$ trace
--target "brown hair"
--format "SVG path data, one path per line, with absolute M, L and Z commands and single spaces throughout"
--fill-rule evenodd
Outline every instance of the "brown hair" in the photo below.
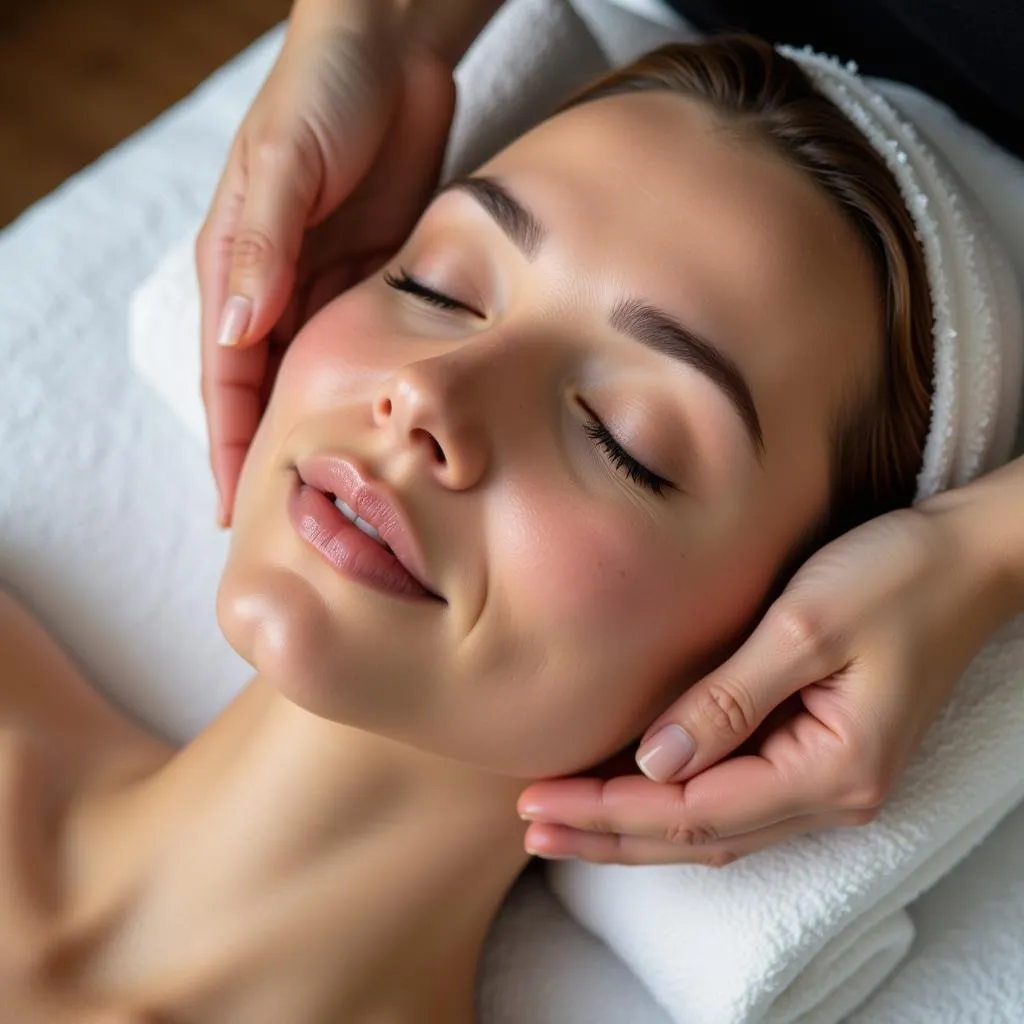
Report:
M 666 45 L 595 81 L 571 98 L 562 109 L 609 96 L 648 91 L 666 91 L 704 102 L 721 120 L 722 125 L 770 147 L 806 173 L 839 205 L 866 243 L 884 293 L 884 349 L 876 382 L 837 416 L 832 429 L 833 452 L 831 500 L 825 521 L 817 524 L 786 563 L 794 570 L 814 548 L 865 521 L 913 501 L 929 419 L 932 370 L 932 312 L 924 258 L 916 240 L 914 226 L 895 181 L 877 152 L 837 107 L 815 90 L 799 65 L 778 53 L 768 42 L 747 34 L 728 34 L 695 43 Z

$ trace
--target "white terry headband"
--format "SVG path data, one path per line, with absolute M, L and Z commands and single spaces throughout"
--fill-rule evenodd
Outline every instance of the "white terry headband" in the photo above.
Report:
M 1019 289 L 1008 260 L 962 183 L 936 150 L 928 145 L 886 98 L 857 73 L 857 66 L 812 51 L 779 45 L 776 51 L 799 65 L 817 89 L 850 119 L 884 160 L 897 183 L 914 223 L 926 264 L 933 311 L 934 371 L 930 422 L 916 492 L 917 501 L 950 487 L 960 486 L 1006 460 L 1011 453 L 1019 401 L 1019 382 L 1003 378 L 1019 364 L 1023 335 Z

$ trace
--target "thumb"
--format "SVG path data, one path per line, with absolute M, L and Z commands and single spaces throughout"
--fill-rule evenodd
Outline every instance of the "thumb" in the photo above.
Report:
M 245 345 L 265 338 L 283 314 L 292 295 L 303 237 L 319 195 L 319 177 L 293 141 L 285 140 L 249 143 L 244 156 L 247 181 L 243 208 L 230 243 L 230 260 L 227 291 L 216 340 L 223 346 Z
M 680 782 L 713 765 L 742 745 L 777 707 L 804 687 L 825 678 L 842 667 L 827 660 L 823 647 L 796 612 L 777 603 L 767 614 L 744 644 L 722 665 L 695 683 L 646 731 L 635 758 L 642 772 L 656 782 Z

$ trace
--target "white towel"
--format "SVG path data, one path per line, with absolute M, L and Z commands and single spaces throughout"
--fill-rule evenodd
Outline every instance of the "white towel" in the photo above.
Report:
M 971 188 L 960 179 L 944 156 L 878 88 L 879 83 L 858 73 L 856 64 L 804 48 L 780 46 L 779 51 L 799 64 L 817 89 L 840 108 L 882 157 L 899 188 L 913 221 L 927 270 L 932 308 L 932 355 L 931 418 L 917 480 L 916 501 L 964 483 L 1002 464 L 1010 455 L 1018 417 L 1024 344 L 1020 289 L 1003 247 L 978 208 Z
M 633 969 L 677 1024 L 728 1024 L 757 1021 L 829 1024 L 840 1020 L 872 992 L 905 957 L 914 932 L 903 908 L 954 866 L 1024 797 L 1024 617 L 1019 617 L 990 642 L 970 668 L 877 820 L 862 828 L 835 830 L 801 837 L 718 870 L 690 866 L 634 868 L 556 862 L 549 870 L 549 884 L 575 917 L 613 949 Z
M 753 1021 L 835 1022 L 878 987 L 905 955 L 914 932 L 903 907 L 962 858 L 1024 794 L 1024 761 L 1018 753 L 1024 730 L 1024 621 L 1016 620 L 994 639 L 971 667 L 878 820 L 863 828 L 804 837 L 717 871 L 701 868 L 602 868 L 571 862 L 551 866 L 548 879 L 570 912 L 624 960 L 677 1024 Z M 197 303 L 189 238 L 169 255 L 132 302 L 132 357 L 137 368 L 201 440 L 206 435 L 198 396 Z M 891 100 L 918 103 L 926 112 L 910 111 L 923 134 L 936 133 L 948 159 L 968 181 L 983 182 L 978 190 L 1021 273 L 1023 269 L 1024 168 L 915 91 L 893 86 Z M 544 25 L 541 15 L 565 20 L 567 11 L 557 0 L 521 0 L 508 6 L 504 31 L 531 60 L 551 33 L 509 32 L 514 12 L 531 4 L 534 23 Z M 517 94 L 498 74 L 473 109 L 473 121 L 501 120 L 504 103 Z M 501 51 L 479 47 L 461 70 L 463 94 L 472 95 L 473 80 L 464 74 L 474 56 L 479 62 L 474 73 L 483 76 Z M 559 47 L 582 38 L 568 20 Z M 549 52 L 544 60 L 570 62 L 565 49 Z M 596 61 L 591 42 L 585 43 L 586 62 Z M 482 150 L 500 143 L 497 132 Z M 515 61 L 502 66 L 511 75 Z

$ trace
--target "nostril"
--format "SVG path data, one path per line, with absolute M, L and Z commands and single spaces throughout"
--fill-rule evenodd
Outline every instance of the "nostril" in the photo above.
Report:
M 447 459 L 444 450 L 434 435 L 428 431 L 418 427 L 413 433 L 414 437 L 426 443 L 431 447 L 435 461 L 442 466 L 447 464 Z
M 390 398 L 385 397 L 380 401 L 379 410 L 382 416 L 389 417 L 392 412 L 392 403 Z

